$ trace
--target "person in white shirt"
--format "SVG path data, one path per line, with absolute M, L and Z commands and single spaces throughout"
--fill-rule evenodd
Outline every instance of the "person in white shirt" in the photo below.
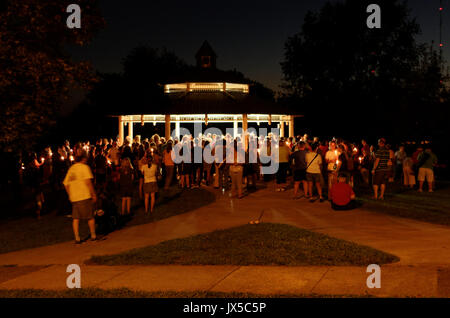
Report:
M 150 212 L 153 212 L 155 203 L 156 192 L 158 192 L 157 178 L 159 174 L 159 166 L 153 162 L 153 157 L 149 151 L 147 154 L 147 164 L 142 165 L 140 168 L 144 177 L 144 182 L 143 186 L 145 205 L 145 213 L 148 213 L 149 205 L 149 197 L 151 197 Z
M 76 163 L 70 167 L 64 179 L 63 183 L 70 199 L 72 206 L 73 230 L 76 244 L 80 244 L 81 240 L 79 234 L 79 223 L 80 219 L 87 220 L 90 231 L 92 241 L 96 241 L 94 210 L 94 203 L 98 200 L 92 183 L 93 175 L 89 166 L 86 164 L 87 160 L 87 155 L 85 151 L 79 148 L 75 159 Z
M 307 165 L 306 174 L 306 178 L 308 183 L 309 193 L 311 196 L 310 202 L 316 201 L 312 198 L 313 194 L 313 183 L 315 184 L 319 197 L 320 202 L 324 201 L 322 194 L 322 185 L 323 181 L 322 170 L 322 158 L 318 151 L 318 143 L 312 145 L 312 152 L 308 152 L 306 155 L 306 161 Z
M 339 154 L 338 150 L 337 150 L 335 141 L 331 141 L 329 144 L 329 149 L 326 154 L 325 156 L 325 160 L 327 164 L 328 182 L 328 198 L 332 197 L 331 196 L 331 186 L 337 182 L 337 166 L 338 162 Z
M 108 154 L 108 158 L 112 163 L 114 168 L 119 166 L 120 152 L 120 150 L 118 146 L 116 141 L 114 141 L 111 148 L 109 149 Z

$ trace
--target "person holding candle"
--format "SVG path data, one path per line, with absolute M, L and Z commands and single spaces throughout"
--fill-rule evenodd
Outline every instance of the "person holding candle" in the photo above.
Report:
M 130 213 L 131 199 L 133 195 L 133 190 L 134 170 L 132 166 L 131 162 L 129 158 L 125 158 L 121 160 L 119 183 L 119 187 L 122 200 L 121 216 L 124 216 L 125 214 L 129 215 Z M 125 206 L 126 208 L 126 214 L 125 211 Z
M 291 155 L 290 160 L 292 167 L 294 179 L 294 188 L 293 199 L 297 199 L 298 191 L 301 182 L 303 185 L 303 189 L 305 198 L 309 198 L 313 194 L 309 194 L 309 190 L 308 185 L 306 174 L 307 165 L 306 156 L 308 152 L 306 148 L 306 142 L 300 141 L 297 145 L 295 151 Z
M 306 161 L 307 165 L 306 172 L 306 177 L 308 184 L 309 193 L 311 196 L 310 202 L 314 202 L 313 195 L 313 184 L 315 184 L 319 197 L 319 201 L 322 202 L 324 201 L 322 193 L 323 176 L 322 175 L 322 157 L 319 152 L 319 146 L 317 142 L 311 145 L 313 151 L 306 153 Z
M 72 225 L 76 244 L 80 244 L 79 225 L 80 220 L 87 220 L 90 231 L 92 241 L 97 240 L 95 229 L 94 204 L 97 200 L 97 196 L 92 183 L 93 175 L 87 163 L 87 153 L 81 149 L 76 152 L 75 164 L 70 167 L 64 179 L 63 183 L 72 203 L 72 217 L 73 221 Z
M 388 179 L 392 163 L 391 158 L 391 153 L 386 147 L 386 141 L 384 138 L 380 138 L 378 142 L 379 149 L 375 153 L 375 160 L 374 165 L 372 170 L 373 178 L 373 188 L 374 194 L 373 199 L 378 200 L 376 199 L 384 200 L 384 196 L 386 184 L 386 180 Z M 380 190 L 380 193 L 377 191 Z
M 400 145 L 399 150 L 395 152 L 394 156 L 395 156 L 394 176 L 395 181 L 396 180 L 400 178 L 403 170 L 402 164 L 403 166 L 403 162 L 407 156 L 405 151 L 405 147 L 404 145 Z
M 279 168 L 276 174 L 276 181 L 277 187 L 276 191 L 285 191 L 286 189 L 287 184 L 286 180 L 287 176 L 287 171 L 288 171 L 291 152 L 289 146 L 288 146 L 283 138 L 281 138 L 279 142 L 278 155 Z
M 107 159 L 105 155 L 104 156 L 104 151 L 102 147 L 100 146 L 96 148 L 96 149 L 94 161 L 95 169 L 95 182 L 96 186 L 101 186 L 101 187 L 105 186 L 106 181 L 107 165 Z
M 42 189 L 42 183 L 41 185 L 42 180 L 41 167 L 45 161 L 39 161 L 36 153 L 30 153 L 30 160 L 26 168 L 26 179 L 29 186 L 30 186 L 36 200 L 37 207 L 36 212 L 37 218 L 40 219 L 41 211 L 43 206 L 44 200 L 44 195 Z
M 172 182 L 174 173 L 174 169 L 175 165 L 173 159 L 172 159 L 174 156 L 174 152 L 172 146 L 172 140 L 167 141 L 167 145 L 163 151 L 163 163 L 165 171 L 165 177 L 164 190 L 168 190 Z
M 155 202 L 156 198 L 156 193 L 158 192 L 157 177 L 159 173 L 159 166 L 155 163 L 151 152 L 147 152 L 146 158 L 147 164 L 143 165 L 141 168 L 142 173 L 144 177 L 144 182 L 143 187 L 144 195 L 145 213 L 147 214 L 149 211 L 149 200 L 151 197 L 150 208 L 150 214 L 154 211 Z

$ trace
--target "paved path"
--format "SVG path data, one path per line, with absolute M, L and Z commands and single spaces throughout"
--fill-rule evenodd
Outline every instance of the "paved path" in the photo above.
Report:
M 93 255 L 112 254 L 177 238 L 243 225 L 262 216 L 262 222 L 285 223 L 376 248 L 400 256 L 400 262 L 382 267 L 382 288 L 378 290 L 368 289 L 365 284 L 368 275 L 364 267 L 341 267 L 225 266 L 82 266 L 83 287 L 93 286 L 101 288 L 126 287 L 133 289 L 153 291 L 162 290 L 185 290 L 236 291 L 266 294 L 281 293 L 310 294 L 372 294 L 382 296 L 427 296 L 450 297 L 450 228 L 366 211 L 361 209 L 345 212 L 334 212 L 327 203 L 310 203 L 305 200 L 291 200 L 292 192 L 275 193 L 270 186 L 240 200 L 230 199 L 227 194 L 217 193 L 217 202 L 187 213 L 152 223 L 127 228 L 110 234 L 107 240 L 93 243 L 87 243 L 77 246 L 70 242 L 0 255 L 0 265 L 35 266 L 27 273 L 2 281 L 0 274 L 0 289 L 29 288 L 64 289 L 67 275 L 65 271 L 67 264 L 81 264 Z

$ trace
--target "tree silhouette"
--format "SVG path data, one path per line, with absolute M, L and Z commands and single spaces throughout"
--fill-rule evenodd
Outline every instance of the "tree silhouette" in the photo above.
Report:
M 369 29 L 366 24 L 367 15 L 366 8 L 372 1 L 360 0 L 348 0 L 343 2 L 325 4 L 318 13 L 308 12 L 305 17 L 301 32 L 289 38 L 285 44 L 284 60 L 281 64 L 284 77 L 285 100 L 294 102 L 301 107 L 305 114 L 308 124 L 326 135 L 340 134 L 348 136 L 363 135 L 407 136 L 424 122 L 416 124 L 414 119 L 420 116 L 419 111 L 426 104 L 437 102 L 442 87 L 440 69 L 436 67 L 436 61 L 426 54 L 426 48 L 416 42 L 415 37 L 421 30 L 415 19 L 410 16 L 409 10 L 405 3 L 395 0 L 381 0 L 377 2 L 381 8 L 381 29 Z
M 69 89 L 77 86 L 85 88 L 89 87 L 95 79 L 95 75 L 88 62 L 73 62 L 66 51 L 67 45 L 85 45 L 104 24 L 98 9 L 98 1 L 86 0 L 76 1 L 82 9 L 82 29 L 69 29 L 66 25 L 66 8 L 73 1 L 59 0 L 23 0 L 19 1 L 7 0 L 1 2 L 0 9 L 0 107 L 0 151 L 13 152 L 32 148 L 35 143 L 55 122 L 56 114 L 63 101 L 68 98 Z

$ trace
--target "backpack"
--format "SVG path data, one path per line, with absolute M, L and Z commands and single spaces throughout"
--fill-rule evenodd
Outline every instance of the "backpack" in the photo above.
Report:
M 424 152 L 423 155 L 422 155 L 420 160 L 417 165 L 418 168 L 422 167 L 430 157 L 430 154 L 426 152 Z

